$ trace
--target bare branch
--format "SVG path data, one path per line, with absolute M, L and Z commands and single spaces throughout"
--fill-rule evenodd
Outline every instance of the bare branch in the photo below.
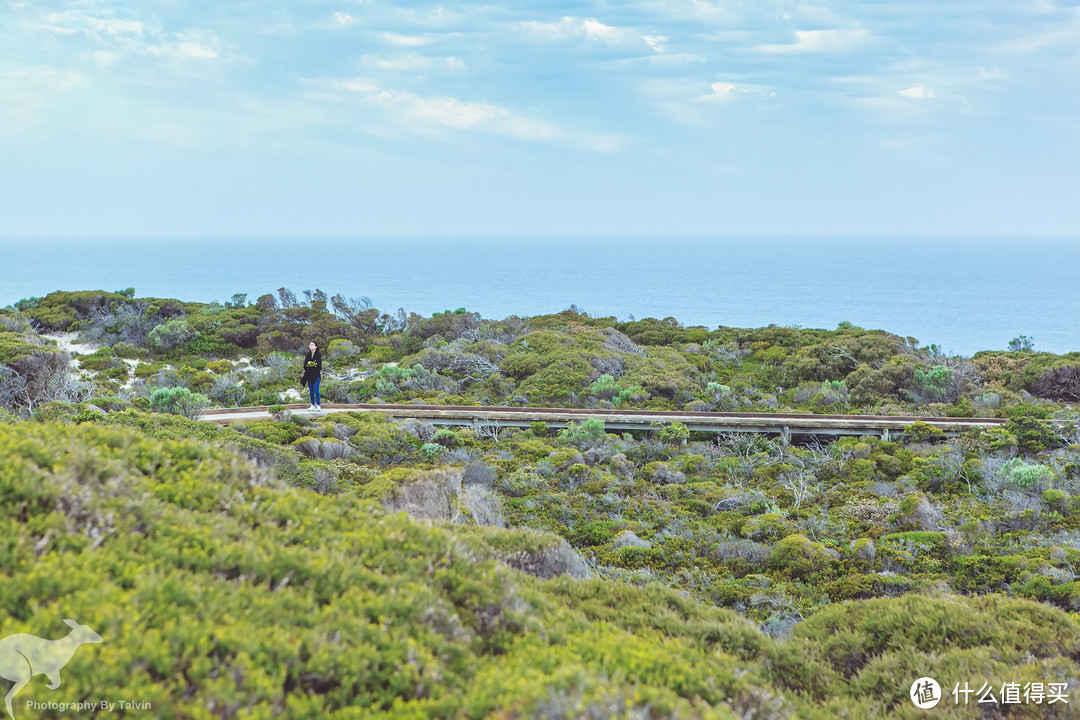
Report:
M 846 348 L 835 345 L 830 345 L 826 351 L 830 356 L 845 359 L 851 362 L 853 366 L 852 370 L 859 367 L 863 364 L 851 354 Z

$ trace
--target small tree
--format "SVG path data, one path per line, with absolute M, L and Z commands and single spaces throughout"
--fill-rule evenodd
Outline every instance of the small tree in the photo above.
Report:
M 195 337 L 196 333 L 189 326 L 185 319 L 173 319 L 155 326 L 148 334 L 146 344 L 152 349 L 162 352 L 167 352 L 187 342 Z
M 558 435 L 573 444 L 582 444 L 590 446 L 596 445 L 605 441 L 607 437 L 604 422 L 601 418 L 590 418 L 580 423 L 568 422 L 566 427 Z
M 940 429 L 927 423 L 920 421 L 917 421 L 905 426 L 903 431 L 907 438 L 914 442 L 936 442 L 941 441 L 944 437 L 944 432 Z
M 237 309 L 247 307 L 247 293 L 235 293 L 231 298 L 231 300 L 224 303 L 224 307 Z
M 226 406 L 239 406 L 245 398 L 246 392 L 240 377 L 235 373 L 229 373 L 229 374 L 215 378 L 209 391 L 211 397 Z
M 287 353 L 281 352 L 272 352 L 267 355 L 265 359 L 266 366 L 269 368 L 269 377 L 272 382 L 276 382 L 281 380 L 291 373 L 299 372 L 300 363 L 299 359 Z
M 420 448 L 420 450 L 427 459 L 433 460 L 445 451 L 445 447 L 439 444 L 433 443 L 424 443 Z
M 150 407 L 151 411 L 180 415 L 191 420 L 198 420 L 212 403 L 208 397 L 198 393 L 192 393 L 189 389 L 180 387 L 160 388 L 153 393 L 150 398 Z
M 690 436 L 690 432 L 686 425 L 680 422 L 675 422 L 660 430 L 660 439 L 664 442 L 672 444 L 679 444 L 685 446 Z
M 1021 335 L 1009 341 L 1008 346 L 1008 350 L 1012 352 L 1032 352 L 1034 347 L 1034 338 L 1025 335 Z
M 942 402 L 948 400 L 950 382 L 953 370 L 943 365 L 935 365 L 926 369 L 916 368 L 913 374 L 914 389 L 908 395 L 917 402 L 927 401 L 932 402 Z
M 1028 489 L 1043 481 L 1053 479 L 1053 470 L 1046 465 L 1026 463 L 1022 458 L 1013 458 L 1002 465 L 1001 474 L 1018 487 Z
M 599 376 L 590 389 L 591 394 L 599 398 L 605 399 L 609 399 L 618 393 L 618 389 L 615 380 L 612 375 L 606 373 Z

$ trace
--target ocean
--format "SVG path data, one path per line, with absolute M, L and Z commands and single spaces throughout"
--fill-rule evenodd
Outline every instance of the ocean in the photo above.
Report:
M 833 328 L 843 320 L 865 328 L 880 328 L 966 356 L 983 349 L 1003 349 L 1018 335 L 1033 337 L 1035 349 L 1055 352 L 1080 351 L 1080 239 L 874 238 L 549 238 L 537 237 L 475 238 L 307 238 L 93 239 L 0 239 L 4 270 L 0 284 L 0 306 L 56 290 L 120 289 L 134 287 L 138 296 L 173 297 L 191 301 L 226 301 L 235 293 L 247 293 L 249 301 L 283 286 L 297 292 L 319 289 L 331 294 L 370 298 L 378 309 L 392 312 L 399 308 L 424 314 L 463 307 L 489 318 L 557 312 L 574 305 L 593 316 L 676 318 L 685 325 L 753 327 L 769 325 Z

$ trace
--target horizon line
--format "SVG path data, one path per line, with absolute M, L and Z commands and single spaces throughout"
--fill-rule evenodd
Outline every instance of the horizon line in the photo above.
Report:
M 0 235 L 0 242 L 33 240 L 40 241 L 211 240 L 226 238 L 240 240 L 284 240 L 307 239 L 364 240 L 399 240 L 445 238 L 487 240 L 528 239 L 575 239 L 580 240 L 659 239 L 727 240 L 748 239 L 811 239 L 815 240 L 872 239 L 1007 240 L 1080 240 L 1080 230 L 1072 234 L 1062 233 L 1019 234 L 1015 233 L 843 233 L 820 232 L 790 233 L 756 232 L 732 233 L 691 233 L 631 232 L 627 233 L 567 232 L 538 233 L 532 232 L 467 232 L 421 233 L 392 232 L 378 233 L 201 233 L 89 234 L 83 235 L 41 234 Z

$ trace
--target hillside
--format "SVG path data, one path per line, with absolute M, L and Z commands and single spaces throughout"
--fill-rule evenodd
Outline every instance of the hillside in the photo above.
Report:
M 160 387 L 183 386 L 219 405 L 271 405 L 298 397 L 299 357 L 312 339 L 321 342 L 328 365 L 322 391 L 327 402 L 410 401 L 456 404 L 498 404 L 717 410 L 797 410 L 819 412 L 992 416 L 1035 397 L 1052 403 L 1080 401 L 1080 352 L 1062 355 L 1034 352 L 1028 338 L 1016 338 L 1009 352 L 985 351 L 971 358 L 943 355 L 937 346 L 844 323 L 834 330 L 771 326 L 757 329 L 684 327 L 674 318 L 627 321 L 591 317 L 577 310 L 530 318 L 486 319 L 462 309 L 427 316 L 381 312 L 366 301 L 317 291 L 304 293 L 304 300 L 284 288 L 250 303 L 240 294 L 224 305 L 136 297 L 134 290 L 61 292 L 23 300 L 0 313 L 0 363 L 17 372 L 52 377 L 50 388 L 31 388 L 20 401 L 17 380 L 0 380 L 0 404 L 9 407 L 47 401 L 95 398 L 132 402 Z M 91 386 L 68 379 L 47 358 L 75 342 L 78 364 Z
M 303 304 L 285 293 L 221 306 L 139 298 L 125 293 L 55 293 L 0 312 L 0 517 L 5 527 L 0 563 L 9 580 L 0 601 L 0 638 L 22 631 L 56 639 L 74 617 L 106 641 L 77 651 L 56 691 L 38 677 L 16 700 L 72 701 L 104 694 L 151 703 L 160 717 L 349 717 L 742 718 L 922 716 L 906 697 L 914 679 L 931 675 L 950 693 L 955 684 L 1066 683 L 1070 702 L 998 706 L 1011 717 L 1067 717 L 1080 702 L 1080 431 L 1070 396 L 1078 356 L 1040 354 L 1025 348 L 953 358 L 879 330 L 683 328 L 674 320 L 623 323 L 576 313 L 490 321 L 462 311 L 421 319 L 314 294 Z M 324 399 L 474 403 L 976 415 L 1008 417 L 1003 427 L 949 439 L 918 423 L 892 442 L 862 437 L 788 445 L 767 436 L 690 434 L 676 423 L 651 434 L 610 433 L 599 420 L 557 431 L 537 422 L 529 429 L 448 429 L 360 414 L 289 415 L 223 428 L 190 420 L 207 404 L 279 404 L 299 377 L 297 350 L 313 336 L 328 346 Z M 949 694 L 935 714 L 986 718 L 977 702 L 955 705 Z M 16 717 L 68 717 L 62 711 L 16 709 Z
M 2 600 L 0 634 L 29 629 L 48 636 L 69 616 L 94 628 L 106 642 L 80 652 L 65 670 L 63 689 L 30 688 L 20 699 L 74 699 L 101 694 L 153 703 L 157 717 L 870 717 L 895 709 L 907 715 L 903 677 L 931 673 L 945 685 L 970 678 L 992 682 L 1077 680 L 1080 624 L 1062 610 L 998 595 L 967 599 L 943 593 L 835 604 L 799 625 L 787 640 L 774 641 L 739 616 L 653 584 L 640 588 L 610 579 L 574 579 L 564 574 L 541 581 L 566 550 L 543 534 L 416 521 L 349 492 L 330 497 L 286 486 L 231 451 L 195 440 L 157 440 L 131 428 L 22 423 L 0 426 L 0 447 L 9 461 L 0 468 L 5 548 L 0 563 L 9 579 Z M 1055 717 L 1049 704 L 1031 716 Z

